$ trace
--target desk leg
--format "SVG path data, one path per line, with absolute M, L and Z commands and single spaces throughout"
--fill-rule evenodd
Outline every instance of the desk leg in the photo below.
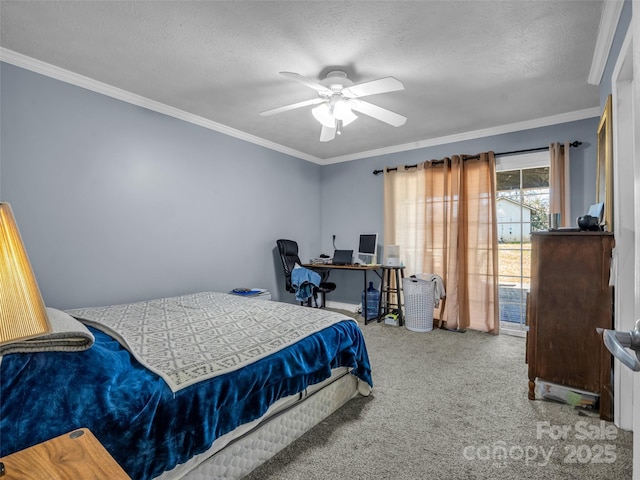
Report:
M 363 288 L 364 296 L 364 300 L 362 303 L 362 310 L 364 317 L 364 323 L 366 326 L 369 322 L 367 308 L 368 301 L 366 292 L 367 290 L 367 270 L 365 269 L 363 270 L 364 282 L 364 290 Z
M 390 307 L 390 294 L 391 296 L 390 287 L 390 282 L 391 278 L 390 274 L 391 270 L 386 268 L 383 272 L 382 291 L 385 297 L 384 302 L 384 307 L 383 314 L 393 313 Z
M 403 327 L 404 323 L 403 312 L 403 299 L 402 295 L 403 293 L 402 289 L 403 287 L 402 280 L 404 277 L 402 269 L 395 269 L 396 283 L 397 306 L 398 308 L 398 325 Z
M 385 280 L 381 279 L 380 291 L 378 309 L 378 314 L 377 321 L 378 323 L 382 322 L 385 315 L 385 312 L 383 312 L 383 293 L 384 281 Z

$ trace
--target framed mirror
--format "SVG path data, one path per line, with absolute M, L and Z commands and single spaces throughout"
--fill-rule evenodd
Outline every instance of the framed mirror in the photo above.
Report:
M 613 155 L 612 134 L 612 95 L 610 94 L 607 99 L 598 127 L 597 134 L 597 159 L 596 182 L 596 203 L 604 202 L 603 222 L 605 231 L 613 232 L 613 184 L 612 159 Z

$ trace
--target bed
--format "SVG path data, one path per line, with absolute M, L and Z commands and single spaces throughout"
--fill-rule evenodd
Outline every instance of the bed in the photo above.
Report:
M 31 351 L 7 353 L 0 358 L 0 456 L 4 456 L 81 427 L 89 428 L 132 479 L 240 479 L 352 398 L 370 393 L 373 383 L 365 342 L 356 321 L 335 312 L 214 292 L 192 294 L 121 305 L 69 310 L 55 313 L 76 322 L 84 337 L 91 336 L 90 347 L 76 351 Z

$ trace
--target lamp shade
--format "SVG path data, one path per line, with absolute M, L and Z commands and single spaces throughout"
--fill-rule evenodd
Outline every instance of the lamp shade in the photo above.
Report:
M 316 120 L 324 126 L 328 128 L 336 128 L 336 120 L 331 110 L 331 107 L 326 103 L 322 103 L 316 107 L 312 109 L 312 114 Z
M 0 345 L 37 336 L 51 331 L 44 303 L 31 267 L 9 204 L 0 202 Z
M 335 103 L 333 111 L 336 119 L 342 121 L 342 125 L 346 126 L 351 123 L 358 118 L 352 111 L 347 101 L 342 99 Z

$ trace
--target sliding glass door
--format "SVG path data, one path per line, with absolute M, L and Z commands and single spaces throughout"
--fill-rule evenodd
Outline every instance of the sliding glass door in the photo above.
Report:
M 548 229 L 549 196 L 549 152 L 540 153 L 498 158 L 496 168 L 498 237 L 499 241 L 499 300 L 501 333 L 523 335 L 526 330 L 526 300 L 530 285 L 531 259 L 531 232 Z

